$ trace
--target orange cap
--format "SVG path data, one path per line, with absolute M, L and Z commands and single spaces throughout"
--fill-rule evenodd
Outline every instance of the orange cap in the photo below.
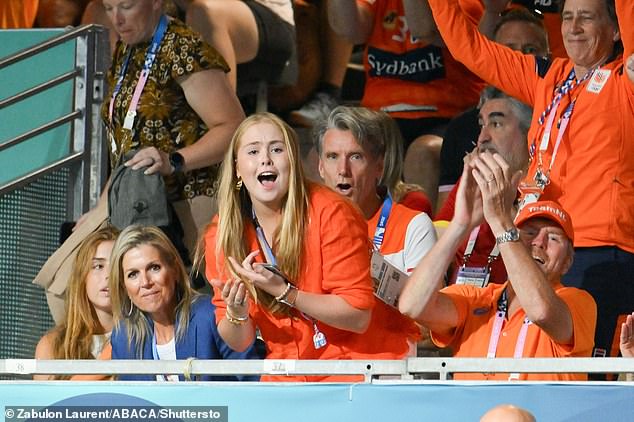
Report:
M 538 201 L 524 206 L 515 219 L 515 224 L 518 226 L 530 219 L 538 217 L 545 218 L 555 222 L 562 228 L 572 243 L 574 240 L 574 232 L 571 217 L 560 204 L 554 201 Z

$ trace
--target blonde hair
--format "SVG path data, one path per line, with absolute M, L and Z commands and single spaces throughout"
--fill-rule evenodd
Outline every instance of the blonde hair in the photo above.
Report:
M 106 330 L 102 327 L 93 304 L 89 300 L 86 290 L 86 281 L 92 265 L 92 261 L 100 244 L 107 241 L 114 241 L 119 231 L 113 227 L 105 227 L 92 233 L 82 241 L 74 261 L 66 292 L 65 307 L 65 320 L 52 330 L 52 346 L 54 359 L 94 359 L 91 353 L 92 335 L 104 334 Z M 57 380 L 69 377 L 56 376 Z
M 270 113 L 257 113 L 244 120 L 234 134 L 222 165 L 219 189 L 219 219 L 215 252 L 217 257 L 218 273 L 240 278 L 233 270 L 226 257 L 233 257 L 240 263 L 249 252 L 246 242 L 246 222 L 252 221 L 251 199 L 245 186 L 236 191 L 238 180 L 236 172 L 237 153 L 244 133 L 251 127 L 260 123 L 268 123 L 280 129 L 289 159 L 289 187 L 287 195 L 283 200 L 281 222 L 274 234 L 273 249 L 280 269 L 289 276 L 292 282 L 298 278 L 301 270 L 302 252 L 307 224 L 308 202 L 308 189 L 301 165 L 298 137 L 294 130 L 278 117 Z M 243 280 L 253 298 L 272 312 L 289 313 L 288 307 L 275 301 L 274 297 L 258 288 L 250 280 Z M 224 254 L 224 262 L 219 258 Z M 222 268 L 228 270 L 228 274 Z
M 152 335 L 147 317 L 140 309 L 133 304 L 127 293 L 123 271 L 123 259 L 127 252 L 142 245 L 148 245 L 153 247 L 158 251 L 162 261 L 175 273 L 176 281 L 174 296 L 177 302 L 174 310 L 177 329 L 175 335 L 177 342 L 186 334 L 192 303 L 198 295 L 191 286 L 188 273 L 176 249 L 170 240 L 158 227 L 133 225 L 123 230 L 116 241 L 112 251 L 109 284 L 113 310 L 114 327 L 120 326 L 126 330 L 129 348 L 134 343 L 137 354 L 140 359 L 145 341 Z

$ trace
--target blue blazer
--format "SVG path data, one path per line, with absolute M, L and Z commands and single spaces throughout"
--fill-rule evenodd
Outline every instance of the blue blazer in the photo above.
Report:
M 209 294 L 196 297 L 191 307 L 191 313 L 187 331 L 184 337 L 177 341 L 175 346 L 177 359 L 186 359 L 191 357 L 199 359 L 263 359 L 264 357 L 258 355 L 253 345 L 244 352 L 236 352 L 225 343 L 218 332 L 215 316 L 215 307 L 212 303 Z M 114 328 L 111 336 L 112 350 L 112 359 L 138 359 L 136 347 L 133 341 L 129 347 L 127 334 L 124 326 L 119 325 Z M 201 380 L 258 381 L 260 376 L 218 376 L 204 375 L 197 378 Z M 152 336 L 148 337 L 143 344 L 142 359 L 153 360 L 152 345 Z M 119 380 L 157 380 L 154 375 L 120 375 Z M 154 331 L 152 319 L 148 317 L 151 333 Z M 180 380 L 184 380 L 183 376 L 179 376 Z

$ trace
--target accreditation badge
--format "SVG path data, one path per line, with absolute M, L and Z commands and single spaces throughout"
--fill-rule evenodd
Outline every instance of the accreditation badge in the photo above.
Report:
M 409 276 L 390 263 L 378 251 L 373 251 L 371 261 L 371 276 L 373 280 L 375 296 L 387 304 L 394 307 L 398 307 L 398 298 Z
M 110 129 L 106 132 L 108 133 L 108 137 L 110 144 L 111 153 L 113 157 L 117 157 L 117 143 L 116 143 L 113 130 Z
M 518 213 L 522 209 L 527 205 L 538 201 L 543 191 L 543 187 L 540 187 L 539 183 L 521 182 L 518 188 L 520 192 L 520 196 Z
M 489 268 L 485 267 L 469 267 L 465 266 L 460 268 L 457 274 L 456 280 L 456 284 L 465 285 L 472 285 L 478 287 L 484 287 L 488 284 L 490 277 L 490 272 Z
M 597 94 L 602 90 L 605 85 L 611 74 L 611 70 L 607 69 L 598 69 L 594 71 L 594 72 L 587 86 L 587 91 Z

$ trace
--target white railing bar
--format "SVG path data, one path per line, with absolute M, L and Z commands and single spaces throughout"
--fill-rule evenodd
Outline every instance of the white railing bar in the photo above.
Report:
M 81 117 L 83 114 L 83 112 L 79 110 L 74 111 L 56 119 L 51 121 L 50 122 L 31 130 L 0 144 L 0 151 L 1 151 L 29 139 L 47 131 L 50 130 Z
M 0 109 L 8 106 L 27 98 L 35 95 L 69 80 L 73 79 L 80 74 L 79 68 L 60 75 L 55 78 L 26 90 L 0 101 Z
M 520 359 L 510 358 L 410 358 L 407 365 L 408 371 L 412 373 L 433 372 L 462 373 L 475 373 L 488 372 L 495 373 L 499 372 L 504 373 L 518 372 L 525 373 L 615 373 L 634 372 L 634 359 L 620 358 L 524 358 Z
M 74 162 L 79 161 L 83 158 L 85 152 L 77 152 L 57 161 L 51 163 L 46 166 L 12 181 L 4 185 L 0 185 L 0 196 L 1 196 L 28 184 L 41 177 L 53 172 Z
M 45 360 L 23 359 L 0 360 L 0 374 L 26 375 L 43 374 L 75 375 L 88 374 L 106 375 L 117 374 L 180 374 L 189 373 L 193 375 L 352 375 L 363 375 L 369 380 L 372 376 L 385 375 L 399 376 L 407 375 L 407 360 L 390 360 L 372 361 L 350 360 L 185 360 L 164 361 L 144 360 L 112 360 L 108 361 L 90 360 Z
M 395 375 L 409 378 L 411 374 L 424 373 L 478 373 L 482 372 L 501 373 L 519 372 L 528 373 L 634 373 L 634 359 L 618 358 L 526 358 L 522 359 L 502 358 L 491 359 L 481 358 L 412 358 L 405 360 L 211 360 L 185 360 L 165 361 L 143 360 L 52 360 L 12 359 L 0 360 L 0 374 L 19 374 L 23 375 L 44 374 L 162 374 L 166 373 L 181 374 L 188 372 L 194 375 L 256 375 L 260 374 L 291 375 L 353 375 L 357 374 L 366 376 Z

